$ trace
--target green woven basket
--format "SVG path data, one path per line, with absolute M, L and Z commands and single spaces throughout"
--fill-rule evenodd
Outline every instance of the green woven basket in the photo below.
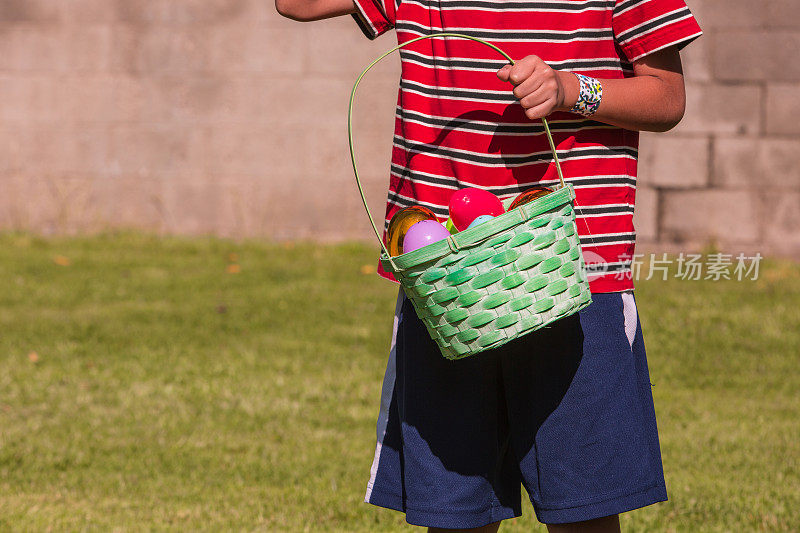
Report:
M 352 131 L 352 112 L 356 89 L 364 75 L 378 62 L 396 50 L 422 39 L 437 37 L 463 38 L 482 43 L 497 51 L 513 64 L 513 60 L 496 46 L 476 38 L 456 33 L 437 33 L 414 39 L 391 49 L 368 66 L 357 79 L 351 95 L 348 122 L 348 132 L 354 173 L 365 209 L 382 248 L 381 262 L 384 269 L 395 276 L 445 358 L 460 359 L 501 345 L 576 312 L 592 302 L 575 223 L 574 206 L 574 189 L 564 181 L 555 146 L 546 120 L 542 119 L 561 183 L 555 191 L 486 222 L 414 251 L 394 257 L 389 255 L 368 208 L 356 167 Z

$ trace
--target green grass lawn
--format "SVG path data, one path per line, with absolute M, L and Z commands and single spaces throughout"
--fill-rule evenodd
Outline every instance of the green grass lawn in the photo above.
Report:
M 374 449 L 374 427 L 397 288 L 373 275 L 376 247 L 360 245 L 317 246 L 168 238 L 131 234 L 83 238 L 40 238 L 27 235 L 0 234 L 0 531 L 86 530 L 116 531 L 400 531 L 408 529 L 401 514 L 361 504 Z M 670 501 L 624 516 L 623 527 L 630 531 L 795 531 L 800 529 L 800 265 L 768 261 L 756 281 L 640 281 L 637 296 L 648 351 Z M 527 505 L 523 517 L 507 523 L 500 531 L 543 531 Z

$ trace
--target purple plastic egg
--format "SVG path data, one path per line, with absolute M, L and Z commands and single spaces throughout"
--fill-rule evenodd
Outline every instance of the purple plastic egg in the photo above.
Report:
M 449 232 L 443 225 L 436 221 L 432 220 L 425 220 L 416 223 L 409 228 L 405 235 L 402 246 L 402 252 L 407 253 L 444 239 L 450 236 Z

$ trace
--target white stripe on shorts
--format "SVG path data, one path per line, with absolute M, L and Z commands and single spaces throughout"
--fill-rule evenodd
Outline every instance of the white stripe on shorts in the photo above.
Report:
M 394 317 L 392 337 L 390 347 L 389 357 L 382 387 L 380 409 L 377 424 L 377 443 L 373 461 L 370 472 L 370 476 L 364 502 L 369 503 L 379 464 L 382 445 L 388 424 L 389 412 L 393 394 L 396 376 L 396 339 L 398 330 L 400 315 L 404 298 L 404 294 L 401 287 L 398 295 Z
M 634 339 L 638 323 L 638 316 L 634 297 L 632 291 L 621 292 L 621 295 L 623 304 L 624 322 L 624 327 L 631 349 Z

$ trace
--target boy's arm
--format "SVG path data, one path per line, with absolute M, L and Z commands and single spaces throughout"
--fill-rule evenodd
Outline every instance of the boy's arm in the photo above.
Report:
M 353 0 L 275 0 L 276 10 L 285 17 L 299 21 L 311 21 L 351 14 L 356 12 L 356 8 Z
M 632 130 L 653 131 L 666 131 L 678 124 L 683 116 L 685 108 L 685 89 L 679 52 L 675 45 L 642 57 L 633 63 L 634 77 L 622 79 L 601 79 L 602 99 L 599 107 L 590 119 Z M 554 111 L 569 111 L 577 102 L 579 83 L 577 77 L 571 72 L 554 70 L 538 57 L 532 55 L 500 69 L 497 74 L 500 79 L 511 83 L 515 86 L 513 91 L 530 119 L 545 117 Z

